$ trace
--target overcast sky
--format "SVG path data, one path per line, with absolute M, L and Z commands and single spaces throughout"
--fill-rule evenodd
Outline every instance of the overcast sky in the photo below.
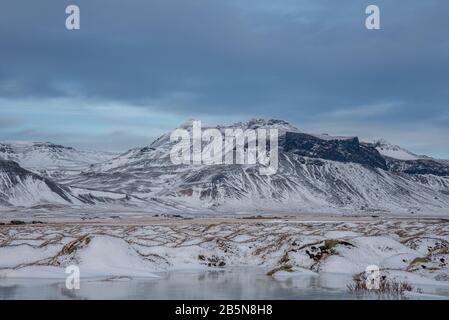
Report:
M 287 120 L 304 131 L 342 135 L 357 135 L 364 139 L 384 138 L 418 153 L 449 158 L 449 1 L 445 0 L 270 0 L 38 0 L 3 0 L 0 9 L 0 140 L 19 140 L 48 141 L 89 149 L 122 150 L 148 144 L 160 134 L 193 117 L 209 124 L 228 123 L 255 118 L 278 118 Z M 368 31 L 365 27 L 365 7 L 375 3 L 381 8 L 381 31 Z M 69 31 L 65 28 L 65 7 L 76 3 L 81 9 L 81 30 Z

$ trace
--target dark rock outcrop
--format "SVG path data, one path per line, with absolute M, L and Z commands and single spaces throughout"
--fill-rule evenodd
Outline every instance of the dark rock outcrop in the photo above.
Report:
M 285 140 L 283 145 L 284 151 L 294 153 L 298 155 L 342 162 L 353 162 L 372 167 L 376 167 L 386 170 L 387 166 L 385 159 L 381 156 L 377 150 L 373 147 L 360 143 L 357 137 L 341 139 L 321 139 L 315 136 L 307 134 L 287 132 L 285 136 Z

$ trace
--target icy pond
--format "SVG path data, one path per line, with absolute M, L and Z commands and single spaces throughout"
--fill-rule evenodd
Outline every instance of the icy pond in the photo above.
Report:
M 160 273 L 158 278 L 145 278 L 133 279 L 129 278 L 95 279 L 88 279 L 82 280 L 80 290 L 66 290 L 64 279 L 38 279 L 34 278 L 10 279 L 0 279 L 0 299 L 168 299 L 172 300 L 181 299 L 321 299 L 379 299 L 378 295 L 353 295 L 344 287 L 352 281 L 350 275 L 325 274 L 314 276 L 306 275 L 273 279 L 261 270 L 250 268 L 236 268 L 232 269 L 209 271 L 181 271 Z M 449 288 L 428 287 L 425 294 L 402 297 L 416 299 L 431 299 L 449 297 Z M 389 297 L 394 299 L 399 297 Z

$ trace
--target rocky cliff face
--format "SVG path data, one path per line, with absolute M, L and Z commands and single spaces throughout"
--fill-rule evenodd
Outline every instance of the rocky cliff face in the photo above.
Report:
M 387 158 L 387 162 L 388 170 L 394 172 L 402 172 L 407 174 L 416 175 L 433 175 L 445 177 L 449 176 L 449 165 L 445 162 L 432 159 L 405 160 L 402 160 Z
M 333 137 L 320 138 L 312 135 L 301 133 L 295 133 L 287 132 L 285 136 L 285 142 L 283 146 L 283 151 L 307 157 L 316 158 L 341 162 L 351 163 L 357 163 L 375 168 L 387 169 L 386 161 L 374 147 L 360 143 L 358 137 L 342 138 L 331 138 Z

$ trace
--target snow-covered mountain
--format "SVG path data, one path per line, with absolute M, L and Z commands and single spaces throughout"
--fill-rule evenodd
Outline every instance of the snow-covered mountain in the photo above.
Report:
M 426 158 L 426 157 L 417 155 L 396 145 L 390 143 L 384 139 L 380 139 L 378 140 L 373 142 L 374 145 L 377 151 L 384 156 L 387 157 L 400 160 L 416 160 Z
M 45 206 L 74 206 L 119 204 L 122 205 L 134 205 L 140 201 L 128 195 L 123 194 L 78 188 L 73 188 L 59 184 L 48 178 L 39 175 L 23 168 L 16 162 L 7 160 L 0 160 L 0 207 L 22 207 Z
M 389 171 L 396 172 L 400 172 L 410 174 L 430 174 L 438 176 L 449 176 L 449 160 L 444 160 L 434 159 L 430 157 L 422 155 L 417 155 L 407 150 L 396 145 L 394 145 L 383 139 L 372 142 L 374 143 L 364 143 L 370 146 L 375 147 L 378 152 L 382 155 L 386 162 Z
M 293 213 L 310 212 L 338 212 L 343 213 L 372 212 L 403 213 L 428 213 L 449 214 L 449 167 L 447 163 L 426 157 L 418 157 L 402 149 L 381 143 L 363 143 L 356 137 L 334 137 L 327 135 L 306 134 L 282 120 L 252 120 L 245 123 L 215 127 L 223 132 L 227 128 L 255 129 L 260 128 L 278 128 L 280 133 L 279 142 L 279 171 L 273 176 L 260 175 L 258 165 L 173 165 L 168 156 L 174 143 L 170 141 L 170 133 L 165 134 L 148 146 L 134 149 L 103 163 L 93 165 L 90 170 L 63 180 L 64 184 L 131 194 L 147 201 L 186 211 L 245 212 L 289 212 Z M 180 127 L 189 129 L 191 121 Z
M 69 204 L 73 203 L 75 199 L 70 193 L 69 189 L 59 185 L 48 179 L 31 172 L 20 167 L 17 163 L 12 161 L 0 160 L 0 204 L 8 206 L 23 206 L 27 207 L 43 203 L 60 204 Z
M 117 154 L 106 152 L 81 151 L 73 148 L 54 144 L 49 142 L 36 142 L 13 141 L 9 142 L 0 142 L 0 159 L 9 160 L 17 162 L 24 168 L 44 176 L 53 177 L 57 177 L 65 175 L 76 174 L 88 168 L 91 164 L 105 161 L 117 155 Z

